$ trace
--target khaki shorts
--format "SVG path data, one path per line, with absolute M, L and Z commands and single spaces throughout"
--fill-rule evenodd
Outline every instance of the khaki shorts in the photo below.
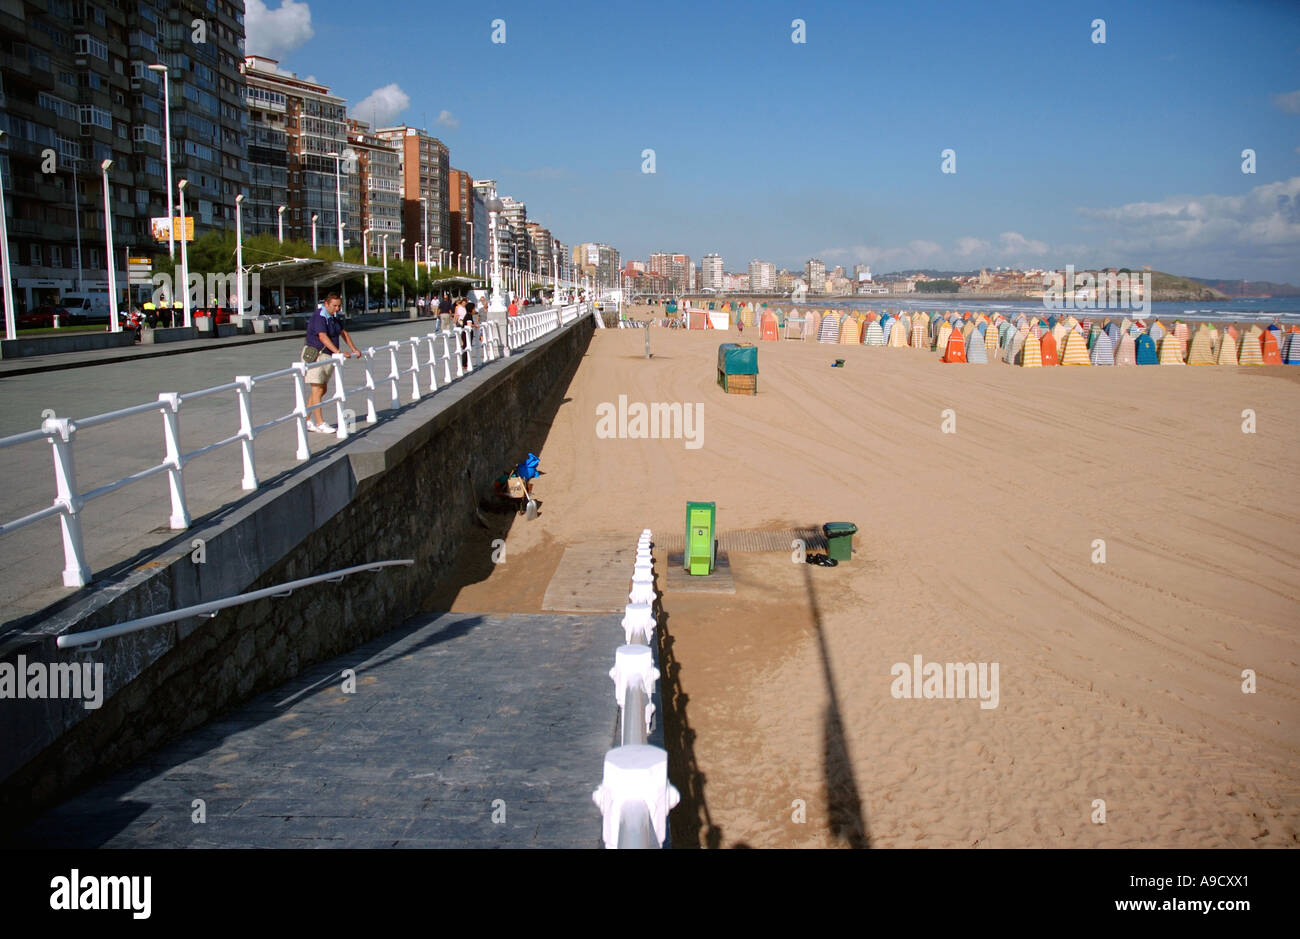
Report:
M 305 378 L 306 383 L 310 385 L 328 385 L 332 376 L 334 365 L 333 361 L 320 363 L 318 359 L 318 364 L 313 365 L 307 370 Z

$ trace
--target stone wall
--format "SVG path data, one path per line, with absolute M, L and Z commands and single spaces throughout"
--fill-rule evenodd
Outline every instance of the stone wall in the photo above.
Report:
M 590 340 L 594 322 L 586 317 L 531 344 L 525 353 L 498 359 L 384 422 L 360 430 L 343 448 L 260 490 L 240 505 L 201 522 L 117 582 L 96 584 L 87 595 L 0 641 L 0 661 L 103 662 L 107 689 L 102 707 L 87 711 L 80 700 L 0 700 L 0 829 L 12 828 L 61 797 L 266 690 L 279 686 L 308 666 L 350 650 L 421 611 L 421 602 L 449 576 L 474 524 L 478 501 L 501 471 L 524 456 L 518 449 L 529 421 L 550 419 Z M 91 629 L 368 562 L 413 557 L 414 567 L 394 567 L 300 590 L 287 599 L 266 599 L 204 617 L 111 639 L 90 653 L 59 652 L 53 643 L 59 634 Z M 190 539 L 204 538 L 206 559 L 198 565 L 191 558 Z
M 23 337 L 12 340 L 0 340 L 0 359 L 11 359 L 42 355 L 125 347 L 134 345 L 135 333 L 130 331 L 110 332 L 106 330 L 70 333 L 65 335 L 52 334 Z

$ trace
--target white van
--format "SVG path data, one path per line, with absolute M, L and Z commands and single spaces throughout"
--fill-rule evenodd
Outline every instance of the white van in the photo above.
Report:
M 65 294 L 62 298 L 59 305 L 74 313 L 80 313 L 89 317 L 102 317 L 107 318 L 110 312 L 108 291 L 91 291 L 78 294 Z

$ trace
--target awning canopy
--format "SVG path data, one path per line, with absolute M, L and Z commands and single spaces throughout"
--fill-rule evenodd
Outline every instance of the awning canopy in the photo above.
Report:
M 317 259 L 293 259 L 288 260 L 247 265 L 246 270 L 250 275 L 255 274 L 267 281 L 276 284 L 283 283 L 286 287 L 301 288 L 322 288 L 336 285 L 347 279 L 368 275 L 383 277 L 384 267 L 341 261 L 329 261 Z

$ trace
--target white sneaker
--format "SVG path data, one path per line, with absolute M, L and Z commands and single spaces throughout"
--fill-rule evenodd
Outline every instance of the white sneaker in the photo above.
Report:
M 314 422 L 310 420 L 306 422 L 306 430 L 309 432 L 317 432 L 317 426 Z
M 336 429 L 325 421 L 315 426 L 314 430 L 319 433 L 328 434 L 336 434 Z

